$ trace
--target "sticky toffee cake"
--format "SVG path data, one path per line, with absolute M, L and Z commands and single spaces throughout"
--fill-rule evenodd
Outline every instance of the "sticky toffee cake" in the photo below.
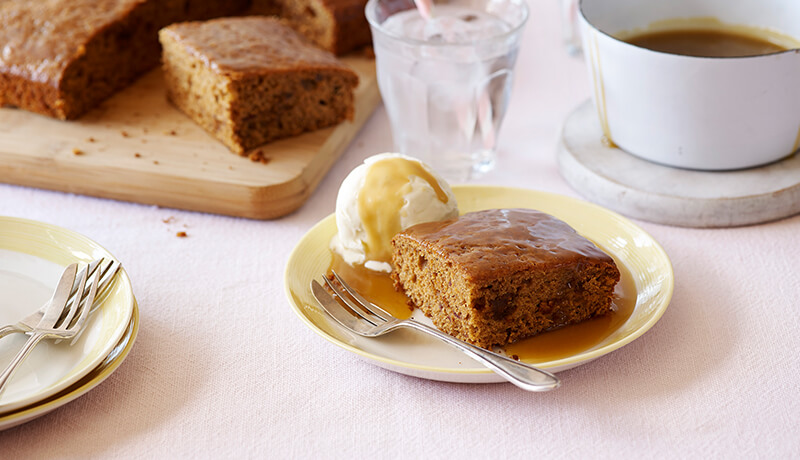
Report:
M 159 63 L 161 52 L 156 34 L 160 28 L 180 20 L 202 19 L 239 12 L 246 6 L 246 1 L 210 2 L 199 0 L 7 0 L 0 2 L 0 40 L 4 46 L 0 58 L 0 106 L 12 106 L 59 119 L 76 119 Z
M 174 24 L 160 31 L 160 38 L 164 51 L 163 66 L 169 99 L 182 111 L 237 154 L 271 141 L 334 125 L 354 116 L 354 91 L 359 77 L 332 54 L 316 47 L 279 19 L 264 17 L 240 17 Z
M 620 273 L 612 258 L 564 222 L 544 213 L 526 209 L 494 209 L 464 214 L 459 218 L 416 225 L 393 237 L 393 276 L 397 288 L 402 289 L 413 303 L 441 330 L 458 338 L 482 347 L 502 346 L 547 330 L 578 322 L 610 312 L 615 285 L 620 280 Z

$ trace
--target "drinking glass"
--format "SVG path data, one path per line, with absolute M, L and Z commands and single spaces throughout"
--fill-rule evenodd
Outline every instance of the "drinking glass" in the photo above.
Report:
M 366 16 L 371 26 L 379 87 L 391 125 L 395 150 L 416 157 L 430 165 L 449 181 L 463 181 L 494 168 L 498 135 L 511 93 L 514 66 L 524 25 L 529 14 L 525 0 L 433 0 L 430 16 L 416 9 L 412 0 L 369 0 L 366 7 Z

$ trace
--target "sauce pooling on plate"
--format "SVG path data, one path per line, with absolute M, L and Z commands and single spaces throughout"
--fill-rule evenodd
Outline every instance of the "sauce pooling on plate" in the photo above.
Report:
M 521 340 L 506 347 L 505 351 L 510 356 L 515 356 L 524 361 L 532 363 L 543 362 L 566 358 L 594 347 L 610 336 L 626 322 L 633 312 L 636 303 L 637 295 L 634 281 L 629 271 L 619 260 L 615 261 L 622 277 L 616 287 L 611 313 L 576 324 L 567 326 L 526 339 Z M 412 312 L 408 299 L 403 293 L 395 291 L 390 274 L 369 270 L 360 265 L 350 266 L 338 255 L 334 253 L 331 269 L 336 271 L 342 278 L 363 296 L 399 318 L 405 319 L 410 317 Z

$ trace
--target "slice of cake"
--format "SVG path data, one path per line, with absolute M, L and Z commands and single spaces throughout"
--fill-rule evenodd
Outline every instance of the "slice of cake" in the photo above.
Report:
M 364 12 L 367 0 L 254 0 L 250 9 L 251 14 L 278 15 L 285 19 L 296 30 L 320 47 L 338 55 L 344 54 L 367 45 L 371 42 L 371 34 Z
M 236 153 L 243 154 L 248 150 L 273 140 L 292 136 L 336 124 L 354 116 L 354 89 L 359 81 L 357 75 L 330 53 L 315 47 L 291 28 L 278 19 L 254 16 L 175 24 L 160 31 L 160 39 L 164 50 L 163 64 L 169 99 L 197 123 Z
M 611 311 L 614 288 L 621 276 L 612 258 L 564 222 L 544 213 L 526 209 L 493 209 L 469 213 L 455 219 L 416 225 L 396 235 L 392 241 L 395 282 L 439 329 L 458 338 L 482 347 L 501 346 L 546 330 L 582 321 Z
M 158 65 L 161 52 L 158 41 L 158 29 L 174 22 L 237 13 L 247 6 L 247 1 L 209 2 L 201 0 L 112 0 L 99 2 L 95 0 L 5 0 L 0 3 L 0 38 L 3 48 L 0 58 L 0 105 L 17 107 L 60 119 L 76 119 L 118 90 L 128 85 L 146 71 Z

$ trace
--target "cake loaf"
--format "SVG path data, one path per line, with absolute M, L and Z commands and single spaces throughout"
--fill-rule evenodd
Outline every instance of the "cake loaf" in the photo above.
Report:
M 174 24 L 159 32 L 163 50 L 163 66 L 169 99 L 183 112 L 236 153 L 243 154 L 248 150 L 273 140 L 296 135 L 336 124 L 354 116 L 354 91 L 359 77 L 332 54 L 316 47 L 279 19 L 253 16 Z
M 611 311 L 614 287 L 621 276 L 612 258 L 564 222 L 544 213 L 526 209 L 494 209 L 464 214 L 459 218 L 416 225 L 396 235 L 392 240 L 395 283 L 440 330 L 463 340 L 485 348 L 495 345 L 502 346 L 547 330 L 582 321 Z
M 176 21 L 207 18 L 240 12 L 250 3 L 246 0 L 215 1 L 193 0 L 6 0 L 0 3 L 0 40 L 4 46 L 0 58 L 0 105 L 17 107 L 60 119 L 74 119 L 80 116 L 157 64 L 161 55 L 157 30 Z
M 367 0 L 253 0 L 250 14 L 277 15 L 287 20 L 288 24 L 318 46 L 337 55 L 341 55 L 367 45 L 371 42 L 371 34 L 364 12 Z

